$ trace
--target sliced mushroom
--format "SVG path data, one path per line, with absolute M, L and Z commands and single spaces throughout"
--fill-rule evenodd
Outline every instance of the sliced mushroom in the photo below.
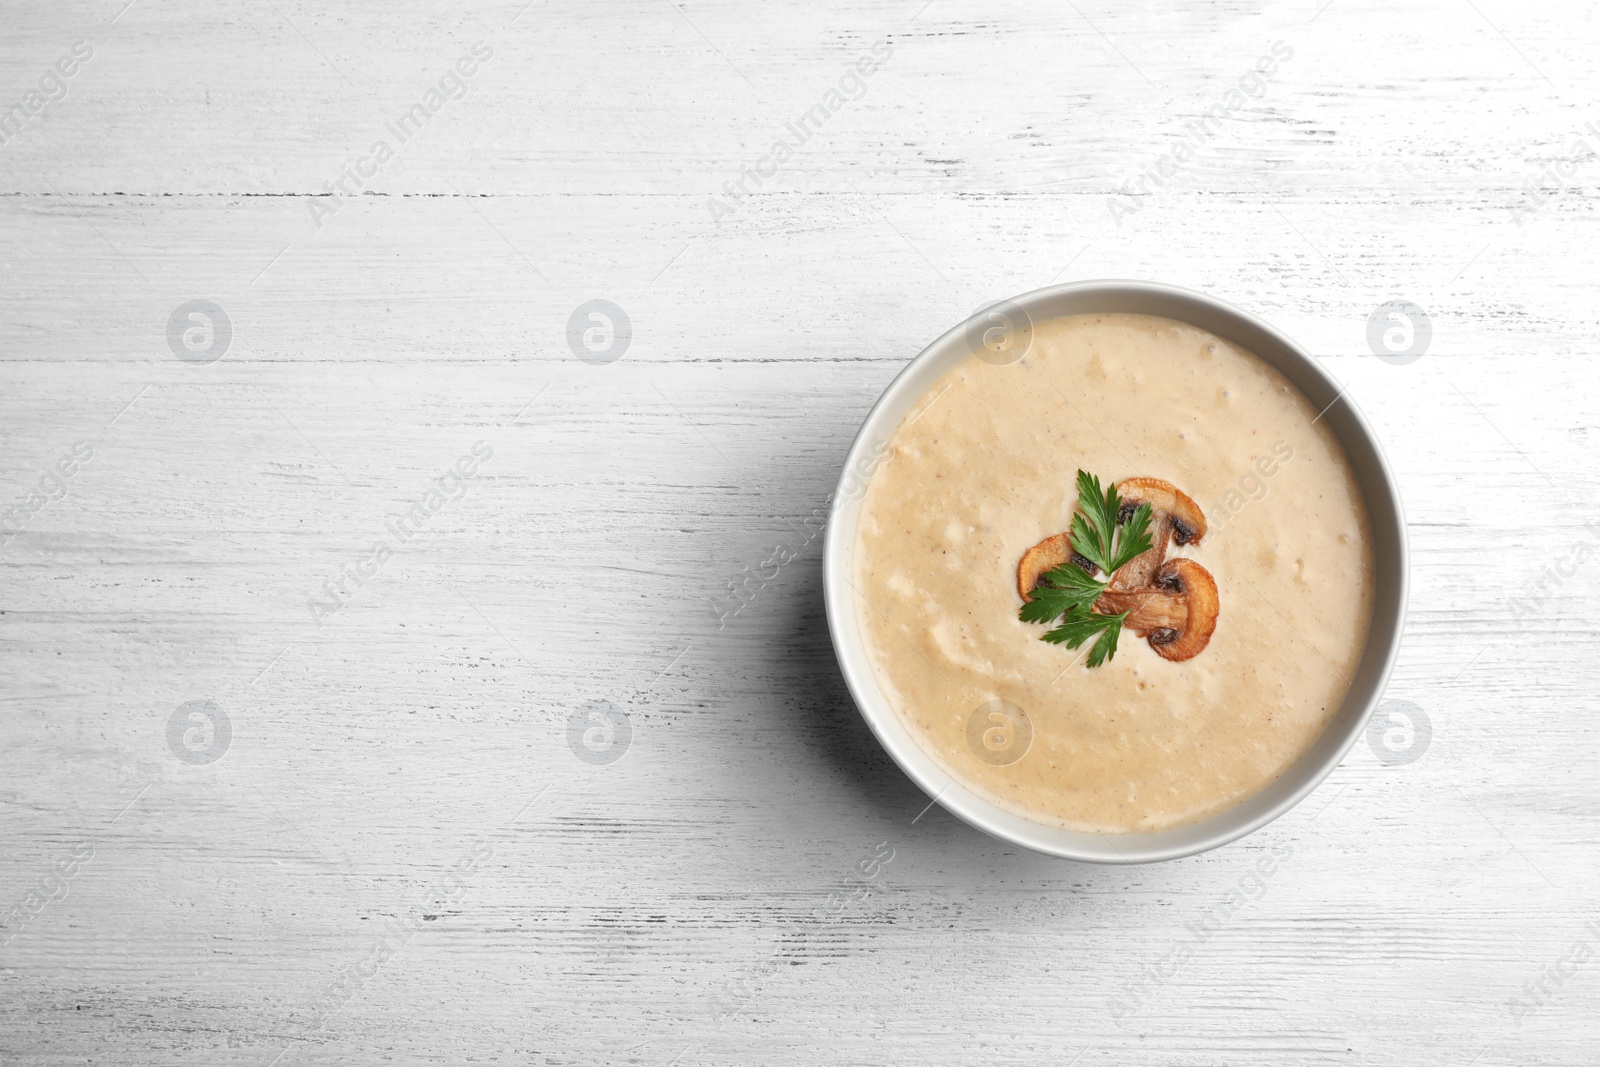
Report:
M 1157 654 L 1170 661 L 1184 661 L 1197 655 L 1207 646 L 1216 626 L 1220 604 L 1215 581 L 1205 568 L 1192 559 L 1176 557 L 1161 564 L 1151 588 L 1128 590 L 1108 589 L 1095 600 L 1094 611 L 1108 614 L 1129 611 L 1125 626 L 1140 636 L 1144 636 Z
M 1031 594 L 1041 583 L 1048 572 L 1070 560 L 1091 575 L 1095 570 L 1094 564 L 1071 548 L 1069 533 L 1060 533 L 1047 538 L 1030 548 L 1021 559 L 1018 569 L 1018 591 L 1025 603 L 1032 600 Z
M 1117 519 L 1119 523 L 1127 522 L 1141 504 L 1149 504 L 1151 511 L 1150 532 L 1152 547 L 1119 569 L 1110 579 L 1110 588 L 1117 590 L 1140 590 L 1152 586 L 1165 558 L 1169 540 L 1181 546 L 1200 543 L 1207 530 L 1205 516 L 1194 500 L 1165 480 L 1157 478 L 1137 477 L 1118 482 L 1117 491 L 1122 501 Z

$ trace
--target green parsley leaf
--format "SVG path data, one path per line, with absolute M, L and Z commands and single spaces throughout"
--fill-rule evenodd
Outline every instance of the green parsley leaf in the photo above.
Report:
M 1077 590 L 1046 587 L 1036 588 L 1032 594 L 1032 600 L 1023 606 L 1019 616 L 1022 622 L 1047 623 L 1066 613 L 1079 609 L 1086 609 L 1098 595 L 1100 584 L 1095 582 L 1097 589 L 1086 594 Z
M 1089 668 L 1097 667 L 1114 656 L 1117 648 L 1117 640 L 1128 612 L 1106 615 L 1079 608 L 1066 614 L 1060 625 L 1044 634 L 1042 639 L 1050 643 L 1066 644 L 1068 648 L 1075 649 L 1092 639 L 1096 639 L 1086 662 Z
M 1140 504 L 1126 523 L 1118 528 L 1116 550 L 1111 559 L 1111 566 L 1106 570 L 1109 575 L 1152 547 L 1153 541 L 1149 531 L 1151 516 L 1150 504 Z
M 1103 493 L 1098 478 L 1080 469 L 1077 475 L 1077 486 L 1079 493 L 1078 509 L 1073 518 L 1071 539 L 1075 550 L 1093 562 L 1103 571 L 1109 574 L 1112 555 L 1112 538 L 1115 530 L 1116 498 L 1114 483 L 1108 493 Z
M 1074 514 L 1071 525 L 1070 538 L 1073 549 L 1094 564 L 1100 571 L 1109 573 L 1110 553 L 1104 546 L 1100 533 L 1091 520 L 1080 510 Z
M 1087 573 L 1075 563 L 1069 562 L 1053 569 L 1044 575 L 1044 579 L 1056 588 L 1080 592 L 1091 601 L 1106 588 L 1102 582 Z

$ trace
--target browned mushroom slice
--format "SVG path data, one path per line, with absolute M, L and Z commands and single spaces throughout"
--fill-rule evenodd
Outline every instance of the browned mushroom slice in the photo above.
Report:
M 1032 600 L 1031 595 L 1049 571 L 1069 561 L 1076 563 L 1088 573 L 1094 573 L 1094 565 L 1073 550 L 1068 533 L 1060 533 L 1045 539 L 1028 550 L 1021 559 L 1018 569 L 1018 591 L 1025 603 Z
M 1048 537 L 1028 550 L 1019 563 L 1017 578 L 1017 590 L 1025 602 L 1031 601 L 1031 595 L 1046 573 L 1068 560 L 1072 554 L 1068 534 L 1062 533 Z
M 1142 637 L 1159 630 L 1182 631 L 1187 627 L 1189 614 L 1188 602 L 1185 598 L 1159 588 L 1136 590 L 1107 590 L 1099 595 L 1093 605 L 1093 611 L 1103 614 L 1129 613 L 1125 626 Z
M 1169 540 L 1181 546 L 1199 543 L 1208 529 L 1203 512 L 1194 500 L 1165 480 L 1157 478 L 1139 477 L 1124 480 L 1116 485 L 1121 502 L 1118 518 L 1119 523 L 1127 521 L 1141 504 L 1149 504 L 1151 510 L 1150 533 L 1152 547 L 1122 567 L 1110 578 L 1110 588 L 1120 590 L 1136 590 L 1151 587 L 1166 556 Z
M 1095 600 L 1094 610 L 1106 614 L 1129 612 L 1124 625 L 1138 635 L 1146 637 L 1157 654 L 1171 661 L 1184 661 L 1197 655 L 1207 646 L 1216 626 L 1220 605 L 1215 581 L 1206 569 L 1192 559 L 1178 557 L 1165 562 L 1158 571 L 1152 588 L 1135 590 L 1107 590 Z

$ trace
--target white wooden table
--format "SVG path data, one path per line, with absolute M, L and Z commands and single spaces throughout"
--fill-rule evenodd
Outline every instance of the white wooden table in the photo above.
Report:
M 1593 1064 L 1600 1053 L 1596 612 L 1596 306 L 1600 19 L 1591 5 L 1445 0 L 1405 7 L 1347 0 L 1188 5 L 682 2 L 326 5 L 297 1 L 67 0 L 6 6 L 0 105 L 17 104 L 1 147 L 0 666 L 5 704 L 0 782 L 0 1059 L 9 1064 L 1350 1064 Z M 1389 694 L 1422 712 L 1352 755 L 1310 802 L 1239 844 L 1182 862 L 1130 870 L 1073 865 L 1002 846 L 931 807 L 870 738 L 842 685 L 824 628 L 816 522 L 855 427 L 882 387 L 925 342 L 984 303 L 1061 279 L 1146 277 L 1202 289 L 1261 313 L 1314 350 L 1379 429 L 1406 495 L 1415 568 L 1407 642 Z M 1391 299 L 1423 309 L 1432 337 L 1414 362 L 1375 359 L 1367 320 Z M 755 593 L 718 624 L 729 581 Z

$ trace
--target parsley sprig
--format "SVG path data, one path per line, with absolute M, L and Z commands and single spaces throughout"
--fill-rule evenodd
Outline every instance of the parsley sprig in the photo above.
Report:
M 1023 622 L 1044 623 L 1061 622 L 1042 636 L 1043 640 L 1076 649 L 1092 639 L 1095 643 L 1087 658 L 1087 667 L 1096 668 L 1116 655 L 1118 637 L 1129 612 L 1104 614 L 1093 611 L 1093 603 L 1104 590 L 1111 574 L 1152 547 L 1149 504 L 1141 504 L 1124 523 L 1117 522 L 1122 503 L 1113 482 L 1102 489 L 1099 479 L 1080 469 L 1076 478 L 1080 504 L 1071 524 L 1070 541 L 1073 551 L 1106 576 L 1100 579 L 1071 560 L 1049 571 L 1018 615 Z

